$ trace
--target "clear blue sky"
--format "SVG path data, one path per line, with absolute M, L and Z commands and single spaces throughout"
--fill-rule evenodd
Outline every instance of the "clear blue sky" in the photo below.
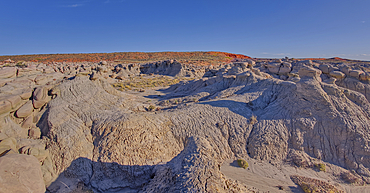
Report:
M 221 51 L 244 54 L 253 57 L 267 57 L 280 58 L 285 56 L 297 58 L 302 57 L 332 57 L 336 56 L 355 59 L 370 60 L 370 0 L 224 0 L 84 0 L 0 0 L 0 55 L 58 53 L 94 53 L 103 52 L 152 51 Z

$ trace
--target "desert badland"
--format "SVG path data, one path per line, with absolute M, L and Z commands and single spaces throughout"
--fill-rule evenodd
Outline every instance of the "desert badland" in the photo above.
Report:
M 242 55 L 219 52 L 162 52 L 152 53 L 67 54 L 0 56 L 0 192 L 48 192 L 53 193 L 78 192 L 174 192 L 369 192 L 370 176 L 370 62 L 349 60 L 338 58 L 326 59 L 322 58 L 298 59 L 291 58 L 273 59 L 252 58 Z M 238 160 L 244 160 L 249 164 L 244 169 L 238 165 Z

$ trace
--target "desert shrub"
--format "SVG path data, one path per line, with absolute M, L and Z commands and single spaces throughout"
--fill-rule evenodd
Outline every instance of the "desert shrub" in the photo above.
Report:
M 149 111 L 152 111 L 156 109 L 157 108 L 153 105 L 150 105 L 148 108 Z
M 238 159 L 237 162 L 239 166 L 245 169 L 247 169 L 249 166 L 248 162 L 242 159 Z
M 249 121 L 250 124 L 253 125 L 257 123 L 258 121 L 257 122 L 257 117 L 254 115 L 252 115 Z
M 326 165 L 322 163 L 318 163 L 320 164 L 315 164 L 315 167 L 319 169 L 321 171 L 326 172 Z
M 310 184 L 302 183 L 300 186 L 305 193 L 312 193 L 317 192 L 317 187 L 316 189 L 315 185 Z
M 22 61 L 20 61 L 16 63 L 18 64 L 14 65 L 20 68 L 25 68 L 28 66 Z

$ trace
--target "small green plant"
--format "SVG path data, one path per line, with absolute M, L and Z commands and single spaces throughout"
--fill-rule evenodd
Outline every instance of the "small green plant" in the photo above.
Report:
M 149 111 L 153 111 L 157 108 L 153 105 L 150 105 L 148 108 Z
M 315 167 L 319 169 L 321 171 L 326 172 L 326 165 L 322 163 L 318 163 L 320 164 L 315 164 Z
M 245 169 L 247 169 L 249 166 L 248 162 L 242 159 L 238 159 L 237 162 L 239 166 Z

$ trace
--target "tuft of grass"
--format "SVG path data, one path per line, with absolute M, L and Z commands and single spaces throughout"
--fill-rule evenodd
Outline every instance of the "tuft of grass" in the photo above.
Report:
M 239 166 L 245 169 L 247 169 L 249 166 L 248 162 L 242 159 L 238 159 L 237 162 Z

